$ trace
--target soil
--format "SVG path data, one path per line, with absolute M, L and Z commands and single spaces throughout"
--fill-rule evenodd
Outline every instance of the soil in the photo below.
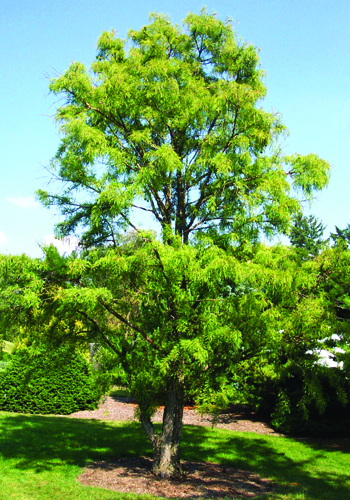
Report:
M 252 498 L 258 495 L 271 494 L 275 488 L 274 483 L 251 472 L 208 462 L 181 462 L 184 472 L 184 477 L 179 480 L 159 480 L 151 473 L 152 459 L 145 457 L 123 457 L 112 461 L 98 461 L 89 464 L 78 478 L 81 483 L 85 485 L 96 486 L 120 492 L 146 494 L 168 498 L 204 499 L 209 498 Z M 254 412 L 250 412 L 247 407 L 231 407 L 229 411 L 219 415 L 216 427 L 239 431 L 245 431 L 258 433 L 279 435 L 267 423 L 260 420 Z M 75 412 L 69 417 L 106 420 L 127 421 L 134 420 L 136 406 L 135 401 L 129 398 L 107 397 L 97 410 Z M 211 415 L 201 415 L 192 407 L 184 407 L 184 425 L 212 426 L 214 422 Z M 161 423 L 164 409 L 160 408 L 151 420 Z

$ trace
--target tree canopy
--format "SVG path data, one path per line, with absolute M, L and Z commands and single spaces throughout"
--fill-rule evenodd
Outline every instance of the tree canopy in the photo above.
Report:
M 231 25 L 203 11 L 199 14 L 189 14 L 181 26 L 172 24 L 166 15 L 151 14 L 151 23 L 137 31 L 129 30 L 128 41 L 117 38 L 114 31 L 103 33 L 99 40 L 96 60 L 89 71 L 80 62 L 74 62 L 64 74 L 51 81 L 50 90 L 63 100 L 55 115 L 63 138 L 51 166 L 54 179 L 62 182 L 62 189 L 54 193 L 38 190 L 39 199 L 48 206 L 58 206 L 65 220 L 57 225 L 57 233 L 61 236 L 77 233 L 83 247 L 116 243 L 118 231 L 134 225 L 130 219 L 132 211 L 149 211 L 160 224 L 165 240 L 177 233 L 185 244 L 193 235 L 225 236 L 231 241 L 256 240 L 261 232 L 269 235 L 288 229 L 291 216 L 300 209 L 300 204 L 290 191 L 291 186 L 310 198 L 313 190 L 322 189 L 328 182 L 329 164 L 314 154 L 283 156 L 279 143 L 286 131 L 279 114 L 265 111 L 261 106 L 266 90 L 256 48 L 239 40 Z
M 143 235 L 137 236 L 133 246 L 121 245 L 117 248 L 97 248 L 84 257 L 61 257 L 53 247 L 46 249 L 46 258 L 38 261 L 18 256 L 1 256 L 0 261 L 0 276 L 7 275 L 7 281 L 1 281 L 1 326 L 19 321 L 29 339 L 35 342 L 48 342 L 51 348 L 67 342 L 83 345 L 93 342 L 110 350 L 116 360 L 109 363 L 122 369 L 128 386 L 138 402 L 140 420 L 154 448 L 156 473 L 161 476 L 179 474 L 179 448 L 183 405 L 188 395 L 207 411 L 219 410 L 232 401 L 243 401 L 249 387 L 270 372 L 275 377 L 299 377 L 298 409 L 306 415 L 311 401 L 323 412 L 327 403 L 327 395 L 322 393 L 318 376 L 324 370 L 318 363 L 321 348 L 328 348 L 349 373 L 350 365 L 348 352 L 349 324 L 343 312 L 349 313 L 350 254 L 339 247 L 328 249 L 317 259 L 305 260 L 295 248 L 258 246 L 249 261 L 237 257 L 214 245 L 166 245 Z M 151 422 L 152 413 L 160 405 L 166 405 L 162 433 L 157 433 Z M 347 395 L 343 387 L 343 378 L 333 371 L 330 380 L 340 400 L 346 404 Z M 281 392 L 278 402 L 288 407 L 288 395 Z

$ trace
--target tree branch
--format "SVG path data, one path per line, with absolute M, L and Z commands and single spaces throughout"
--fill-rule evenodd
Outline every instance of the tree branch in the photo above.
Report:
M 109 305 L 102 299 L 98 299 L 101 305 L 109 312 L 123 323 L 135 331 L 141 334 L 142 337 L 150 344 L 156 349 L 158 350 L 158 349 L 151 338 L 149 338 L 145 332 L 118 313 Z
M 159 262 L 162 272 L 163 275 L 168 285 L 170 285 L 170 281 L 165 272 L 164 266 L 161 259 L 160 255 L 157 249 L 155 248 L 153 248 L 153 250 Z
M 77 312 L 83 316 L 94 325 L 95 329 L 96 329 L 103 340 L 113 351 L 116 354 L 120 357 L 122 357 L 122 351 L 118 351 L 109 340 L 102 332 L 97 322 L 97 321 L 92 318 L 91 318 L 83 311 L 77 310 Z
M 231 135 L 226 144 L 222 152 L 225 153 L 229 146 L 231 142 L 235 135 L 236 125 L 238 114 L 238 107 L 236 107 L 235 117 L 234 121 L 233 128 Z

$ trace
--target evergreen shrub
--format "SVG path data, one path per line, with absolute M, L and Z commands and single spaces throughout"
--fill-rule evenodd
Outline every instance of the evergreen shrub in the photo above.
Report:
M 270 418 L 272 426 L 280 433 L 298 436 L 327 437 L 350 437 L 350 381 L 345 371 L 334 368 L 318 367 L 317 376 L 314 381 L 314 385 L 317 389 L 314 394 L 307 393 L 307 388 L 303 379 L 295 365 L 291 365 L 280 376 L 260 378 L 251 383 L 249 396 L 248 400 L 259 413 Z M 338 380 L 338 387 L 342 387 L 343 397 L 341 401 L 332 381 L 336 376 Z M 321 410 L 318 404 L 319 400 L 323 403 Z
M 97 383 L 97 377 L 82 355 L 66 347 L 61 346 L 49 352 L 45 350 L 35 353 L 27 349 L 19 349 L 12 354 L 11 359 L 4 371 L 0 372 L 0 410 L 15 412 L 41 414 L 68 414 L 81 410 L 91 410 L 96 408 L 101 397 L 102 390 Z

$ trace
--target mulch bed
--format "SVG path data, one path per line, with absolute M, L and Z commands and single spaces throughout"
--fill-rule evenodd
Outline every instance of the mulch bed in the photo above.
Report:
M 275 485 L 271 480 L 262 478 L 256 474 L 243 470 L 208 462 L 204 463 L 183 461 L 182 466 L 185 473 L 184 479 L 178 480 L 159 480 L 151 473 L 152 460 L 145 457 L 128 458 L 124 457 L 113 461 L 100 461 L 88 465 L 79 479 L 82 484 L 99 487 L 125 493 L 148 494 L 161 497 L 170 498 L 204 499 L 209 498 L 218 499 L 230 497 L 239 498 L 252 498 L 258 495 L 271 494 L 275 489 Z
M 263 421 L 253 412 L 243 406 L 231 407 L 229 411 L 219 415 L 216 427 L 236 431 L 253 432 L 261 434 L 280 435 L 273 430 L 267 421 Z M 75 418 L 84 418 L 105 420 L 128 421 L 134 420 L 134 414 L 137 406 L 132 398 L 111 397 L 109 395 L 97 410 L 87 411 L 81 411 L 71 414 L 70 417 Z M 213 426 L 213 416 L 207 414 L 201 415 L 192 407 L 184 407 L 183 425 Z M 155 422 L 161 422 L 163 417 L 163 409 L 159 409 L 151 420 Z
M 183 461 L 181 462 L 185 475 L 182 480 L 159 480 L 151 473 L 152 459 L 145 457 L 123 457 L 112 461 L 97 461 L 88 465 L 78 479 L 84 485 L 96 486 L 120 492 L 146 494 L 168 498 L 185 498 L 190 499 L 213 498 L 218 499 L 230 497 L 239 498 L 252 498 L 258 495 L 271 494 L 275 488 L 274 482 L 250 472 L 209 462 L 204 463 Z M 131 399 L 115 397 L 108 397 L 97 410 L 76 412 L 69 417 L 76 418 L 125 421 L 134 420 L 135 402 Z M 256 415 L 243 407 L 232 407 L 229 412 L 220 415 L 216 427 L 239 431 L 247 431 L 262 434 L 270 434 L 279 435 L 265 422 L 260 421 Z M 211 415 L 199 415 L 194 408 L 186 407 L 184 411 L 183 425 L 213 426 Z M 154 416 L 152 420 L 159 423 L 162 419 L 164 409 L 160 409 Z

